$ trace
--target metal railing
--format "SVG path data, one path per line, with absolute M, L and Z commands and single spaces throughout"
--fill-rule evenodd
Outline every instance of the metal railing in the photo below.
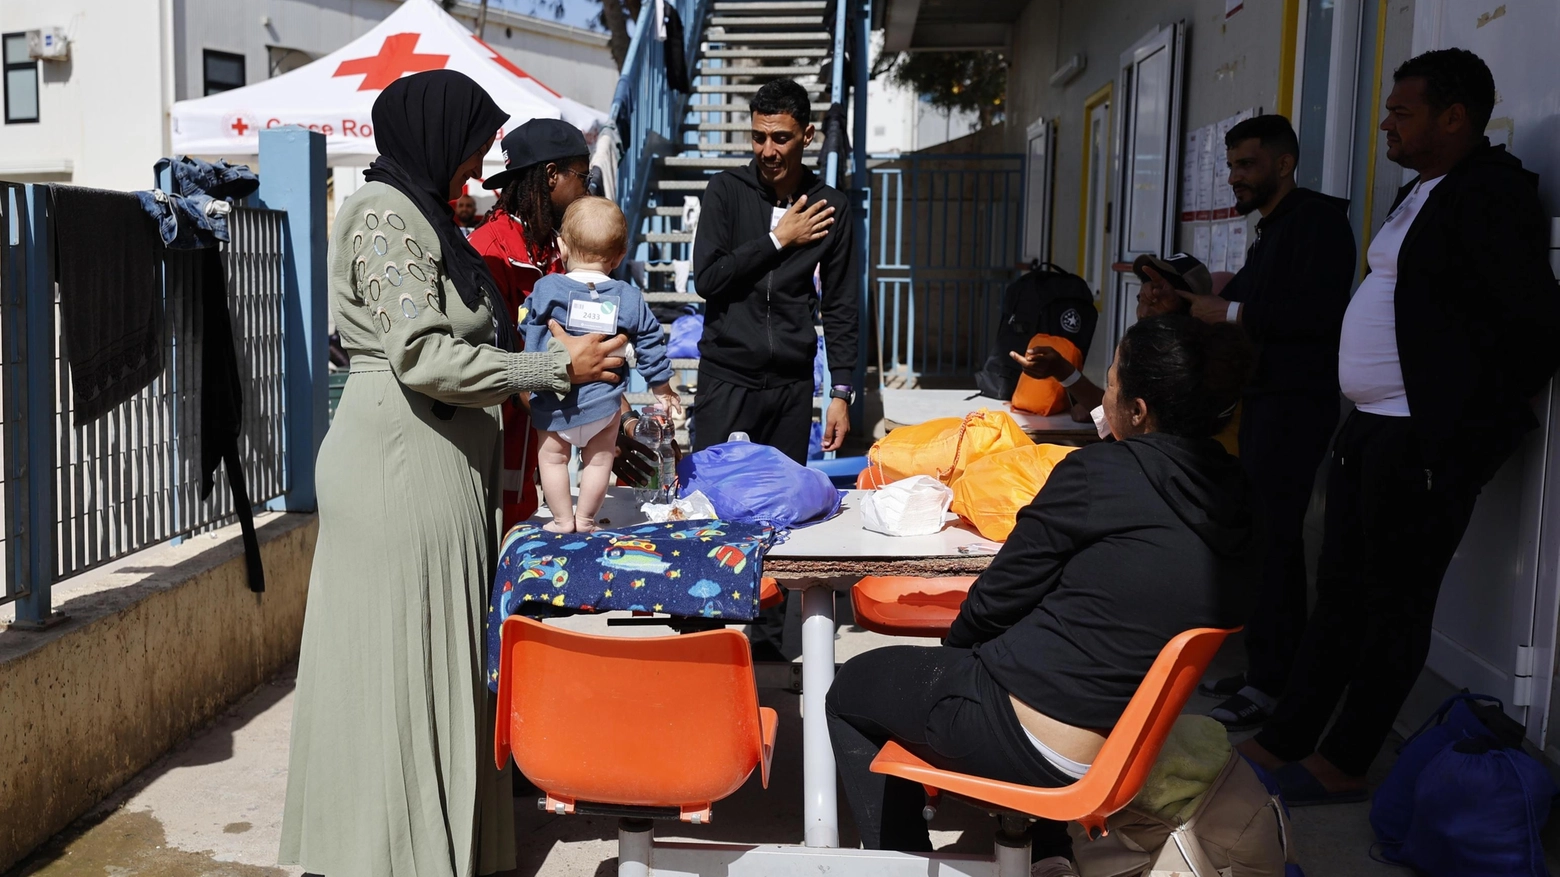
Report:
M 950 155 L 930 154 L 878 159 L 870 163 L 870 311 L 876 325 L 873 340 L 882 380 L 929 380 L 973 386 L 972 372 L 980 367 L 993 344 L 1003 290 L 1019 272 L 1024 157 L 1020 155 Z
M 689 96 L 671 88 L 667 82 L 664 43 L 656 38 L 654 14 L 659 4 L 645 3 L 639 16 L 608 116 L 619 126 L 618 135 L 626 150 L 619 170 L 618 201 L 631 229 L 638 228 L 648 198 L 656 157 L 674 152 L 682 138 L 681 128 Z M 711 0 L 668 0 L 676 9 L 684 27 L 684 59 L 694 59 L 703 36 L 704 20 Z
M 221 472 L 209 497 L 201 499 L 201 364 L 204 344 L 227 343 L 228 338 L 202 338 L 202 291 L 196 286 L 187 253 L 170 252 L 163 265 L 165 369 L 152 383 L 102 417 L 81 426 L 75 426 L 70 369 L 64 351 L 59 296 L 47 258 L 49 225 L 44 187 L 1 183 L 0 208 L 8 235 L 0 257 L 0 421 L 4 428 L 0 549 L 5 571 L 1 603 L 27 596 L 31 583 L 47 569 L 52 583 L 158 543 L 230 523 L 235 513 Z M 230 216 L 231 243 L 223 246 L 228 301 L 243 393 L 243 425 L 239 448 L 252 503 L 261 504 L 287 491 L 283 365 L 284 288 L 286 212 L 237 207 Z M 53 521 L 54 562 L 29 560 L 27 521 Z M 52 480 L 52 513 L 40 518 L 28 508 L 36 494 L 30 480 L 41 475 Z

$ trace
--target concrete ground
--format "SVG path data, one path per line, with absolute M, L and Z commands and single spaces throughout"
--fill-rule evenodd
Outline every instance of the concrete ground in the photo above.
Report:
M 5 877 L 297 877 L 301 871 L 276 866 L 293 700 L 293 679 L 290 671 L 276 678 L 148 769 L 108 801 L 12 871 Z M 780 712 L 780 732 L 770 789 L 762 790 L 756 774 L 736 795 L 716 805 L 714 824 L 701 828 L 662 825 L 666 837 L 754 842 L 798 842 L 802 815 L 798 696 L 766 690 L 761 699 Z M 520 876 L 589 877 L 614 874 L 615 819 L 549 816 L 538 811 L 529 797 L 517 803 Z M 1294 810 L 1293 819 L 1303 865 L 1312 877 L 1399 877 L 1405 870 L 1372 861 L 1368 804 Z M 985 852 L 990 850 L 991 824 L 987 815 L 949 801 L 933 824 L 934 843 L 961 851 Z M 843 624 L 836 648 L 840 660 L 884 644 L 911 642 L 878 636 Z M 842 843 L 856 844 L 848 812 L 841 812 Z M 570 620 L 571 627 L 605 629 L 601 617 Z M 1238 660 L 1228 646 L 1214 670 Z M 659 628 L 617 628 L 647 635 L 665 633 Z M 1378 780 L 1390 765 L 1384 757 L 1373 772 Z M 1212 701 L 1197 701 L 1190 710 L 1211 708 Z

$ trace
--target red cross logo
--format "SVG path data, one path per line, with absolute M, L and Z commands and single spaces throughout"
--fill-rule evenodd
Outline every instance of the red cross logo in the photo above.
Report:
M 251 126 L 247 125 L 241 117 L 237 117 L 230 127 L 239 137 L 243 137 L 247 131 Z
M 338 67 L 332 77 L 348 76 L 362 74 L 364 78 L 356 90 L 382 90 L 405 74 L 441 69 L 445 67 L 450 56 L 443 54 L 417 54 L 414 49 L 421 34 L 413 32 L 392 35 L 386 38 L 377 55 L 344 61 Z

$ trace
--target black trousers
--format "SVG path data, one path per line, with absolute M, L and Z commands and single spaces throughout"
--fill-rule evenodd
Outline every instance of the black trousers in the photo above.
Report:
M 1243 400 L 1239 437 L 1241 461 L 1253 485 L 1261 522 L 1263 559 L 1256 603 L 1246 629 L 1245 643 L 1248 657 L 1247 684 L 1276 698 L 1283 693 L 1307 623 L 1307 581 L 1303 537 L 1304 520 L 1314 486 L 1316 472 L 1338 423 L 1339 399 L 1336 393 L 1251 396 Z
M 812 421 L 812 381 L 804 380 L 761 389 L 751 389 L 710 377 L 701 370 L 691 427 L 693 445 L 696 451 L 725 442 L 733 431 L 745 431 L 753 442 L 772 446 L 802 465 L 806 465 Z M 784 602 L 765 610 L 748 626 L 748 636 L 755 649 L 755 657 L 766 660 L 780 660 L 788 657 L 783 650 L 783 637 L 788 602 L 795 598 L 788 590 Z
M 831 739 L 841 780 L 865 848 L 923 852 L 932 850 L 928 829 L 921 813 L 926 797 L 920 784 L 871 772 L 870 765 L 884 744 L 892 738 L 915 755 L 940 768 L 1004 781 L 1043 787 L 1060 787 L 1074 782 L 1044 759 L 1026 738 L 1008 697 L 970 650 L 941 647 L 892 646 L 873 650 L 848 661 L 837 674 L 826 700 Z M 1071 854 L 1071 843 L 1065 823 L 1042 820 L 1031 826 L 1032 859 Z
M 710 377 L 701 371 L 692 423 L 692 438 L 695 451 L 723 443 L 733 431 L 745 431 L 753 442 L 775 447 L 800 464 L 806 464 L 813 417 L 813 385 L 809 379 L 761 389 L 751 389 Z
M 1286 761 L 1298 761 L 1315 750 L 1348 775 L 1365 776 L 1427 659 L 1437 595 L 1444 575 L 1469 522 L 1482 482 L 1474 475 L 1426 467 L 1409 420 L 1355 412 L 1349 415 L 1335 441 L 1328 484 L 1324 542 L 1318 571 L 1317 604 L 1308 624 L 1286 690 L 1268 724 L 1256 739 L 1263 747 Z M 1341 697 L 1344 705 L 1325 739 L 1320 739 Z

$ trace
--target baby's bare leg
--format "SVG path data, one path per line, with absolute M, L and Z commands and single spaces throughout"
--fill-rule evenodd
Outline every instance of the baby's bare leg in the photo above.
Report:
M 570 489 L 568 466 L 572 448 L 562 437 L 553 432 L 544 432 L 538 452 L 539 469 L 544 498 L 553 519 L 542 527 L 548 531 L 558 533 L 570 533 L 575 531 L 574 509 Z
M 590 533 L 596 530 L 595 518 L 603 503 L 611 478 L 618 432 L 614 426 L 608 426 L 591 438 L 582 452 L 579 499 L 574 516 L 574 530 L 579 533 Z

